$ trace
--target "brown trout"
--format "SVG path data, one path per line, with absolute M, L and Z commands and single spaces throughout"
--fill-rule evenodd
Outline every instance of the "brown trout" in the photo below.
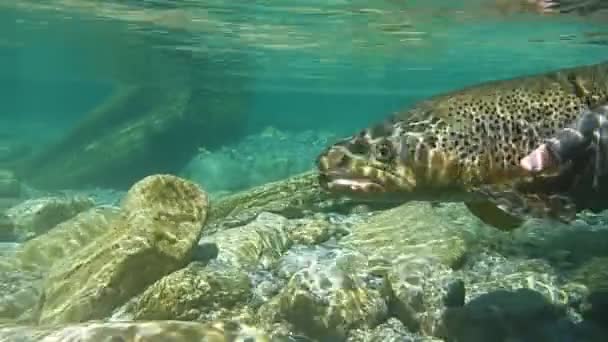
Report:
M 383 122 L 329 146 L 317 159 L 320 186 L 331 192 L 368 201 L 392 201 L 403 202 L 412 200 L 437 202 L 452 201 L 464 202 L 471 212 L 485 222 L 503 230 L 510 230 L 519 226 L 526 218 L 547 217 L 569 222 L 583 209 L 600 210 L 608 207 L 608 196 L 592 193 L 593 153 L 587 152 L 573 155 L 568 165 L 555 172 L 538 172 L 522 167 L 522 160 L 565 128 L 575 125 L 582 115 L 608 101 L 608 62 L 504 80 L 488 82 L 432 97 L 420 102 L 411 109 L 395 114 Z

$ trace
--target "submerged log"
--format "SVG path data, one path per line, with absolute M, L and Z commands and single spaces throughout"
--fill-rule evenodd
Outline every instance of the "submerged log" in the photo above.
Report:
M 229 51 L 196 52 L 171 48 L 165 49 L 158 46 L 176 46 L 175 38 L 142 35 L 141 32 L 115 29 L 101 35 L 100 42 L 107 48 L 94 50 L 115 51 L 115 56 L 93 54 L 87 63 L 111 79 L 115 86 L 113 93 L 70 128 L 66 134 L 45 146 L 37 146 L 30 156 L 0 165 L 14 170 L 20 179 L 36 188 L 47 190 L 87 187 L 108 187 L 124 189 L 145 176 L 156 173 L 178 173 L 201 146 L 208 149 L 230 142 L 244 133 L 246 122 L 245 117 L 249 96 L 246 90 L 250 65 L 241 50 Z M 95 21 L 89 31 L 103 33 L 104 22 Z

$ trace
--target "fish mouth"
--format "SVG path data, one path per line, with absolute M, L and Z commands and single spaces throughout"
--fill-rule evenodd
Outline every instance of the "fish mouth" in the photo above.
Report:
M 385 186 L 368 178 L 360 177 L 355 177 L 347 175 L 345 172 L 335 171 L 329 172 L 321 172 L 319 175 L 319 185 L 326 190 L 331 192 L 357 194 L 381 193 L 386 191 Z

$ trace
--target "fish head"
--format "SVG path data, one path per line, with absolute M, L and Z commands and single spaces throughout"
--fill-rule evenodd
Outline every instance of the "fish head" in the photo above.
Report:
M 320 186 L 329 192 L 359 199 L 395 201 L 414 200 L 438 200 L 462 191 L 457 185 L 458 170 L 457 163 L 445 153 L 435 148 L 425 132 L 417 129 L 408 130 L 408 125 L 394 117 L 341 140 L 328 147 L 317 158 Z

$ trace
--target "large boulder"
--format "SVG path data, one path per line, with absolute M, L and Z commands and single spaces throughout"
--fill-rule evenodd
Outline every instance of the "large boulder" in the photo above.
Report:
M 70 256 L 68 260 L 53 266 L 45 283 L 43 295 L 40 302 L 40 323 L 56 323 L 79 322 L 107 317 L 115 309 L 159 279 L 170 273 L 182 268 L 190 261 L 207 217 L 207 195 L 195 184 L 170 175 L 156 175 L 147 177 L 137 183 L 129 190 L 123 203 L 121 216 L 112 222 L 109 230 L 94 243 L 89 245 Z

